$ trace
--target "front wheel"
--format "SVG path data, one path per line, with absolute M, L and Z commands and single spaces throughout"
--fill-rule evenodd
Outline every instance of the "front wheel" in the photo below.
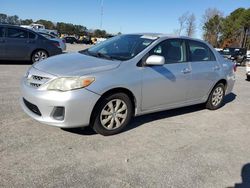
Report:
M 132 103 L 130 99 L 126 94 L 122 93 L 116 93 L 102 99 L 93 112 L 94 117 L 93 120 L 93 127 L 94 131 L 100 134 L 105 136 L 112 135 L 116 134 L 122 131 L 130 121 L 132 116 L 133 110 Z
M 206 108 L 211 110 L 215 110 L 221 107 L 222 103 L 224 99 L 225 93 L 225 88 L 224 84 L 220 83 L 215 86 L 210 94 L 208 99 L 206 103 Z
M 46 51 L 42 50 L 38 50 L 36 51 L 32 54 L 32 58 L 31 59 L 33 63 L 43 60 L 49 57 L 48 56 L 48 55 Z

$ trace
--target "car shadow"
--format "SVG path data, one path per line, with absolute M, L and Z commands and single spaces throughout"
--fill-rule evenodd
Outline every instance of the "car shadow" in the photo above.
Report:
M 250 188 L 250 163 L 249 163 L 247 164 L 246 164 L 243 166 L 241 171 L 242 183 L 237 183 L 232 187 L 226 187 L 229 188 Z
M 176 80 L 176 78 L 174 74 L 165 67 L 163 66 L 153 66 L 149 68 L 151 68 L 151 69 L 157 72 L 163 76 L 167 79 L 173 82 L 177 81 Z
M 71 133 L 77 134 L 80 135 L 85 135 L 85 136 L 89 135 L 93 135 L 98 134 L 89 126 L 85 127 L 75 128 L 64 129 L 66 128 L 61 128 L 61 130 Z
M 134 117 L 130 124 L 123 130 L 121 134 L 125 132 L 129 131 L 138 127 L 144 124 L 162 119 L 173 117 L 191 113 L 203 110 L 206 110 L 204 104 L 197 104 L 199 105 L 194 105 L 180 108 L 158 112 L 153 113 L 140 116 L 136 117 Z M 63 130 L 72 133 L 82 135 L 92 135 L 96 134 L 91 127 L 83 127 L 85 128 L 81 128 L 61 129 Z M 231 93 L 226 96 L 225 96 L 223 105 L 221 106 L 224 106 L 229 103 L 235 100 L 237 95 L 233 94 L 235 93 Z
M 0 60 L 0 65 L 30 65 L 33 63 L 30 61 L 18 61 L 4 60 Z
M 224 99 L 224 101 L 222 105 L 222 107 L 231 102 L 235 100 L 237 96 L 237 95 L 233 93 L 229 93 L 231 94 L 226 95 Z

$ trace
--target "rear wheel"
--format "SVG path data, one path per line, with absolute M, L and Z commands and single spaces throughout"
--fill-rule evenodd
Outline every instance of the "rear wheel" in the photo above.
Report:
M 102 99 L 95 109 L 93 113 L 94 116 L 92 125 L 94 130 L 98 133 L 105 136 L 116 134 L 120 132 L 124 129 L 131 119 L 133 110 L 132 108 L 132 104 L 130 99 L 126 94 L 122 93 L 118 93 L 111 95 Z
M 33 63 L 43 60 L 49 57 L 48 56 L 48 55 L 46 51 L 42 50 L 38 50 L 36 51 L 32 54 L 32 58 L 31 59 Z
M 220 83 L 215 86 L 210 94 L 206 104 L 206 108 L 211 110 L 215 110 L 221 107 L 222 103 L 224 99 L 225 93 L 225 88 L 224 84 Z

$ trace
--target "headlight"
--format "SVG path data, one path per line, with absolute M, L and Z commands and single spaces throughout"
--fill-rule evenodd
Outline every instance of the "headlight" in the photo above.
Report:
M 62 78 L 57 78 L 47 83 L 45 87 L 48 90 L 53 90 L 66 91 L 83 88 L 89 86 L 93 81 L 94 83 L 95 79 L 94 77 L 81 78 L 83 77 L 60 77 Z

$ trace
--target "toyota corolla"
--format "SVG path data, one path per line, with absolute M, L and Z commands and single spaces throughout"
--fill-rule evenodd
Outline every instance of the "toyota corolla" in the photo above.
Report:
M 22 92 L 21 103 L 23 110 L 31 117 L 43 123 L 64 128 L 69 128 L 90 126 L 98 133 L 104 135 L 111 135 L 121 132 L 128 124 L 133 116 L 138 116 L 144 114 L 196 104 L 204 103 L 206 108 L 211 110 L 215 110 L 221 107 L 223 102 L 224 96 L 228 94 L 232 91 L 235 80 L 235 66 L 233 62 L 227 61 L 208 44 L 204 41 L 193 39 L 186 37 L 172 37 L 160 34 L 128 34 L 114 37 L 90 48 L 76 53 L 66 54 L 55 56 L 34 64 L 27 72 L 21 82 L 21 88 Z

